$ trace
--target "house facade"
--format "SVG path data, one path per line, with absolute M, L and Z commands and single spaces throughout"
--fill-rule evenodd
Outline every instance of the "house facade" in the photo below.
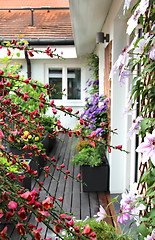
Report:
M 130 39 L 126 33 L 127 21 L 130 16 L 128 14 L 123 16 L 123 10 L 124 0 L 95 0 L 97 1 L 89 0 L 78 0 L 80 1 L 70 0 L 70 6 L 72 23 L 77 56 L 83 57 L 91 52 L 96 53 L 99 57 L 99 90 L 100 94 L 106 94 L 110 100 L 110 109 L 111 129 L 117 129 L 118 135 L 111 134 L 111 145 L 115 146 L 120 145 L 129 152 L 128 154 L 124 152 L 116 150 L 112 150 L 110 154 L 108 154 L 108 158 L 110 166 L 110 193 L 120 193 L 132 187 L 133 183 L 137 181 L 138 176 L 137 175 L 138 170 L 137 167 L 138 163 L 135 155 L 136 143 L 136 138 L 134 135 L 131 140 L 128 136 L 128 132 L 132 124 L 132 122 L 136 117 L 136 111 L 131 114 L 133 115 L 124 114 L 126 108 L 128 104 L 128 95 L 130 88 L 130 79 L 127 79 L 124 85 L 120 86 L 117 73 L 111 80 L 109 76 L 111 68 L 124 48 L 130 43 Z M 101 40 L 98 39 L 96 44 L 96 36 L 99 37 L 98 32 L 102 33 L 102 38 L 104 32 L 105 41 Z M 109 40 L 105 40 L 108 33 Z M 135 3 L 132 0 L 131 6 Z
M 22 38 L 27 40 L 31 45 L 40 49 L 45 49 L 49 46 L 65 59 L 48 58 L 49 56 L 35 54 L 33 58 L 25 56 L 24 52 L 21 52 L 20 57 L 14 56 L 12 61 L 22 63 L 21 74 L 28 76 L 29 73 L 32 79 L 38 80 L 44 83 L 57 84 L 58 92 L 65 89 L 64 95 L 53 96 L 55 102 L 58 106 L 63 105 L 67 107 L 72 107 L 74 112 L 78 110 L 82 112 L 85 102 L 86 94 L 84 90 L 86 86 L 86 82 L 89 77 L 89 71 L 87 65 L 87 55 L 93 52 L 99 56 L 99 90 L 100 94 L 106 94 L 110 100 L 110 116 L 112 129 L 117 129 L 118 135 L 111 135 L 111 145 L 115 146 L 120 145 L 129 152 L 128 154 L 124 152 L 116 150 L 112 150 L 108 155 L 108 159 L 110 166 L 110 193 L 120 193 L 130 188 L 137 179 L 137 160 L 135 155 L 136 141 L 135 135 L 130 140 L 128 137 L 128 131 L 132 124 L 133 119 L 136 117 L 136 111 L 131 115 L 125 115 L 123 113 L 128 103 L 128 93 L 130 89 L 130 80 L 126 80 L 125 85 L 120 86 L 117 73 L 111 80 L 109 76 L 111 68 L 124 48 L 129 44 L 130 40 L 126 33 L 127 22 L 129 15 L 123 15 L 123 0 L 67 0 L 59 1 L 42 0 L 38 1 L 18 1 L 10 0 L 0 5 L 4 7 L 1 8 L 0 31 L 0 41 Z M 60 111 L 61 122 L 64 126 L 73 129 L 77 123 L 76 119 L 64 116 Z M 109 33 L 109 40 L 96 44 L 96 34 L 101 31 L 105 36 Z M 1 49 L 0 58 L 6 55 L 6 50 Z
M 52 99 L 54 99 L 57 106 L 65 105 L 65 107 L 72 107 L 74 112 L 78 110 L 82 112 L 86 96 L 84 90 L 89 73 L 86 64 L 86 57 L 83 58 L 77 57 L 73 36 L 69 5 L 69 1 L 67 0 L 60 1 L 56 0 L 52 1 L 48 0 L 28 1 L 23 0 L 19 1 L 10 0 L 1 5 L 0 11 L 1 15 L 0 22 L 0 42 L 16 40 L 20 39 L 24 39 L 28 41 L 30 46 L 35 47 L 35 49 L 46 50 L 49 45 L 52 50 L 56 49 L 55 53 L 63 58 L 59 59 L 56 57 L 51 58 L 45 54 L 34 54 L 34 58 L 27 55 L 22 50 L 20 53 L 20 57 L 16 55 L 15 51 L 12 62 L 22 63 L 21 74 L 26 77 L 30 77 L 35 80 L 38 80 L 45 84 L 49 83 L 52 88 L 55 84 L 56 91 L 65 93 L 51 96 Z M 63 126 L 73 129 L 76 125 L 78 119 L 65 116 L 62 112 L 58 112 Z M 6 57 L 7 49 L 2 48 L 0 52 L 0 58 Z M 51 115 L 52 111 L 47 113 Z

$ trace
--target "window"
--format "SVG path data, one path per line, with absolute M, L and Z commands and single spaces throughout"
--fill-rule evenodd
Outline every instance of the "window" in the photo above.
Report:
M 50 99 L 62 99 L 62 69 L 53 69 L 49 68 L 49 84 L 52 89 L 54 86 L 54 92 L 53 90 L 50 96 Z
M 82 99 L 81 86 L 81 68 L 69 67 L 63 66 L 65 67 L 58 67 L 54 68 L 48 67 L 48 79 L 50 87 L 53 88 L 54 86 L 54 90 L 49 97 L 50 99 L 61 100 L 80 100 Z M 63 90 L 63 89 L 65 89 L 64 93 Z M 63 91 L 63 95 L 62 93 Z
M 67 99 L 81 99 L 81 69 L 67 69 Z

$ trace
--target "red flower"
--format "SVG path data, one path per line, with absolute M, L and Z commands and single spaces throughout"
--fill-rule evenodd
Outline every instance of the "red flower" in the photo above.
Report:
M 29 50 L 28 52 L 30 57 L 33 57 L 34 56 L 33 52 L 35 51 L 33 50 Z
M 11 54 L 11 52 L 8 48 L 7 50 L 7 56 L 10 56 Z
M 57 199 L 61 202 L 63 202 L 63 198 L 61 197 Z
M 77 178 L 81 179 L 81 175 L 80 172 L 77 176 Z
M 73 218 L 69 223 L 68 221 L 68 225 L 72 227 L 74 224 Z
M 41 240 L 41 236 L 39 232 L 43 229 L 42 228 L 38 228 L 40 229 L 33 230 L 35 239 L 37 240 Z
M 18 204 L 16 202 L 12 201 L 10 201 L 8 205 L 9 207 L 9 209 L 13 210 L 17 208 Z
M 85 226 L 84 226 L 82 234 L 84 234 L 89 235 L 92 231 L 92 230 L 89 225 Z
M 42 102 L 40 102 L 39 107 L 41 109 L 43 109 L 44 105 Z
M 70 107 L 65 109 L 67 110 L 65 111 L 71 112 L 74 110 Z
M 11 85 L 9 80 L 7 78 L 6 84 L 9 88 L 10 86 Z
M 21 219 L 25 221 L 27 219 L 27 215 L 26 215 L 24 207 L 21 207 L 19 211 L 18 210 L 18 214 L 20 218 Z
M 52 108 L 53 114 L 57 114 L 57 109 L 54 107 Z
M 19 235 L 25 235 L 26 231 L 26 230 L 23 226 L 25 225 L 21 223 L 18 223 L 16 226 L 17 230 Z
M 64 163 L 59 166 L 62 168 L 64 168 L 65 167 Z
M 22 95 L 22 99 L 26 102 L 29 97 L 27 94 L 29 94 L 27 93 L 29 92 L 25 93 Z
M 1 238 L 3 240 L 7 239 L 6 230 L 7 232 L 7 226 L 0 232 Z
M 108 152 L 111 153 L 111 149 L 112 148 L 108 147 Z
M 51 106 L 54 106 L 54 101 L 53 99 L 50 103 Z
M 51 202 L 52 199 L 49 195 L 49 197 L 42 201 L 42 203 L 43 207 L 47 210 L 52 207 L 54 206 Z
M 115 146 L 116 148 L 121 150 L 122 149 L 122 145 L 119 145 Z

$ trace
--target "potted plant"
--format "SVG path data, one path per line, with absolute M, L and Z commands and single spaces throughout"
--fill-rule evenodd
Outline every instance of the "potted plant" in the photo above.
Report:
M 0 157 L 0 165 L 4 165 L 2 166 L 6 168 L 6 171 L 11 172 L 12 172 L 16 179 L 16 183 L 25 188 L 29 190 L 31 190 L 31 177 L 25 175 L 25 173 L 24 168 L 23 170 L 25 164 L 28 165 L 30 165 L 31 161 L 31 159 L 19 159 L 17 160 L 21 163 L 19 165 L 18 162 L 16 164 L 12 165 L 10 165 L 10 161 L 9 163 L 6 158 L 1 156 Z M 24 174 L 24 178 L 22 177 Z M 19 175 L 20 177 L 20 178 L 18 177 Z
M 84 141 L 84 144 L 81 143 L 77 145 L 77 149 L 80 149 L 80 152 L 73 157 L 71 161 L 73 164 L 80 165 L 81 169 L 82 182 L 83 181 L 84 182 L 83 186 L 83 190 L 84 192 L 93 191 L 97 191 L 99 192 L 104 191 L 108 191 L 109 189 L 109 166 L 108 161 L 105 154 L 104 155 L 102 143 L 97 143 L 96 147 L 92 146 L 89 141 Z
M 68 234 L 67 230 L 63 230 L 61 233 L 61 237 L 65 240 L 73 240 L 78 238 L 76 237 L 78 236 L 74 235 L 77 231 L 80 234 L 85 233 L 86 235 L 86 239 L 107 240 L 129 240 L 134 238 L 127 233 L 117 234 L 117 229 L 110 224 L 109 224 L 102 220 L 103 221 L 98 221 L 94 218 L 88 218 L 88 217 L 84 220 L 76 220 L 75 219 L 74 224 L 71 228 L 70 226 L 70 230 L 72 230 L 72 235 L 70 234 Z M 58 239 L 60 238 L 55 238 Z
M 42 168 L 44 165 L 44 157 L 43 159 L 42 155 L 37 155 L 34 149 L 31 148 L 31 146 L 36 145 L 38 150 L 39 149 L 43 151 L 41 152 L 44 152 L 44 150 L 41 136 L 37 134 L 32 135 L 29 131 L 25 130 L 21 136 L 15 129 L 14 134 L 14 141 L 7 144 L 7 151 L 10 152 L 11 152 L 16 155 L 19 155 L 20 159 L 22 156 L 22 154 L 25 154 L 25 158 L 30 158 L 29 152 L 30 153 L 32 154 L 31 159 L 30 166 L 32 170 L 37 170 L 38 174 L 40 175 Z M 28 149 L 24 149 L 22 148 L 26 145 L 30 147 Z
M 53 116 L 45 115 L 45 114 L 42 116 L 41 123 L 44 127 L 45 132 L 47 132 L 43 141 L 44 148 L 46 149 L 46 153 L 49 154 L 53 147 L 55 143 L 56 139 L 52 134 L 56 129 L 57 121 L 57 117 Z

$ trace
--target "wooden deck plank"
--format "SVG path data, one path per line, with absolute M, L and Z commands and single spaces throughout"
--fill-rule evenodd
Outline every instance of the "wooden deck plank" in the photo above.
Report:
M 84 193 L 81 189 L 81 219 L 85 219 L 87 216 L 90 217 L 90 212 L 89 197 L 89 193 L 85 192 Z
M 90 206 L 90 217 L 92 217 L 97 214 L 97 213 L 99 209 L 99 205 L 98 196 L 96 192 L 89 192 L 89 196 Z
M 102 206 L 105 210 L 108 216 L 112 216 L 110 214 L 109 208 L 107 208 L 108 203 L 106 195 L 107 194 L 109 193 L 99 192 L 98 195 L 99 200 L 99 204 L 102 205 Z M 111 217 L 107 217 L 106 219 L 105 217 L 105 221 L 109 224 L 112 224 L 113 226 L 113 222 Z
M 81 189 L 80 191 L 81 186 L 80 186 L 81 184 L 79 182 L 73 181 L 73 186 L 72 199 L 72 203 L 71 210 L 78 220 L 79 218 L 80 220 L 81 201 L 80 199 L 80 195 Z M 79 166 L 76 166 L 76 169 L 74 166 L 74 177 L 76 177 L 80 171 L 80 170 Z

